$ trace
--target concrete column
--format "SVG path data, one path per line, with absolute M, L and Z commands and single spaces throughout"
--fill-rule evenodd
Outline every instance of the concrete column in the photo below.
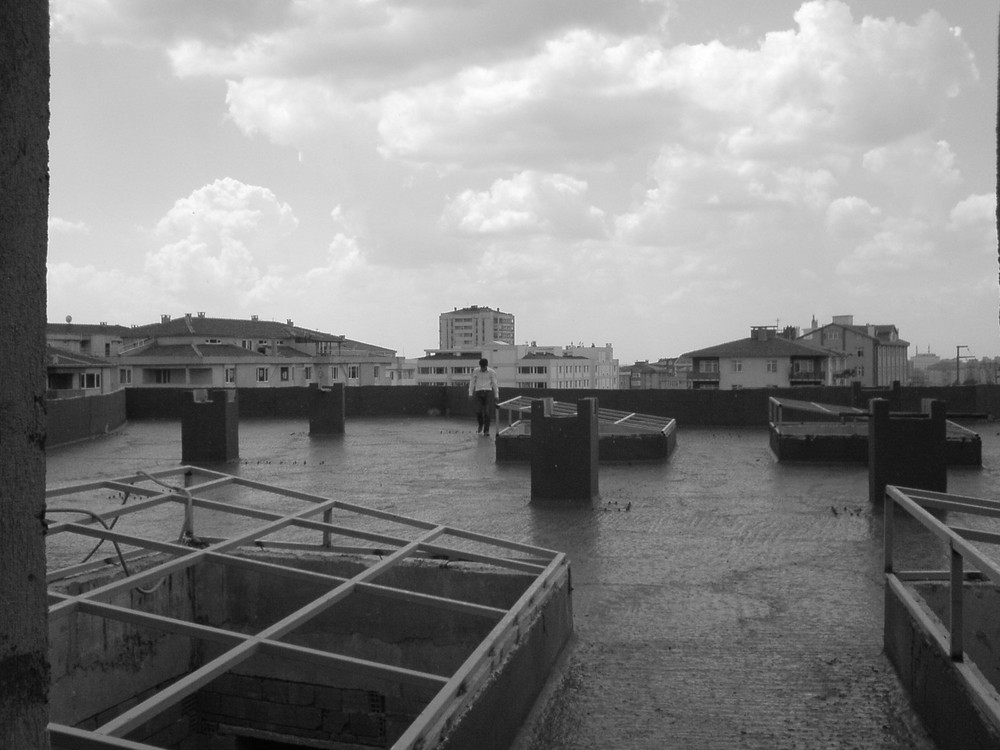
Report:
M 317 384 L 310 385 L 309 408 L 309 435 L 343 435 L 345 431 L 345 387 L 343 383 L 338 383 L 329 388 L 322 388 Z
M 872 503 L 883 502 L 886 484 L 943 492 L 947 491 L 946 403 L 938 400 L 923 400 L 921 413 L 891 416 L 889 400 L 873 398 L 870 403 L 869 434 L 869 498 Z
M 532 403 L 531 426 L 531 499 L 589 501 L 598 496 L 599 438 L 597 415 L 599 402 L 594 397 L 578 400 L 576 417 L 552 417 L 553 400 L 549 398 Z
M 239 460 L 239 419 L 236 389 L 216 389 L 211 391 L 195 390 L 191 399 L 183 401 L 182 416 L 182 464 L 224 463 Z
M 0 0 L 0 135 L 0 361 L 4 362 L 3 404 L 0 410 L 0 667 L 0 748 L 48 749 L 48 672 L 44 531 L 46 419 L 46 359 L 45 352 L 48 185 L 49 16 L 47 0 Z

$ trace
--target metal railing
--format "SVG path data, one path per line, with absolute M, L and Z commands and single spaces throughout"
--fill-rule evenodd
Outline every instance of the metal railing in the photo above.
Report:
M 977 547 L 977 543 L 1000 544 L 1000 533 L 987 529 L 979 529 L 949 524 L 931 511 L 957 512 L 969 516 L 984 518 L 1000 518 L 1000 502 L 931 491 L 888 485 L 886 489 L 884 512 L 884 567 L 887 583 L 914 617 L 954 663 L 961 664 L 966 661 L 964 630 L 966 603 L 965 591 L 966 583 L 988 581 L 1000 587 L 1000 564 Z M 916 520 L 948 548 L 948 570 L 896 570 L 895 559 L 897 532 L 897 516 L 901 511 Z M 947 622 L 940 622 L 919 605 L 917 593 L 906 587 L 905 582 L 947 582 L 949 589 L 948 615 Z M 965 676 L 974 683 L 980 682 L 973 671 Z M 1000 711 L 994 709 L 996 721 L 1000 721 Z

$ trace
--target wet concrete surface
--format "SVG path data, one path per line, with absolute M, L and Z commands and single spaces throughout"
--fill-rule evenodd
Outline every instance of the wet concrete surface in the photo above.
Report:
M 769 450 L 767 429 L 679 428 L 677 449 L 668 463 L 600 466 L 600 499 L 580 507 L 530 503 L 530 467 L 495 463 L 492 439 L 481 438 L 467 419 L 353 419 L 342 437 L 310 438 L 302 421 L 243 421 L 240 426 L 240 462 L 214 468 L 265 482 L 567 552 L 572 564 L 575 635 L 515 747 L 519 750 L 612 748 L 923 750 L 933 748 L 882 650 L 882 519 L 869 505 L 866 467 L 778 464 Z M 133 422 L 112 435 L 49 451 L 48 486 L 180 465 L 180 422 Z M 992 498 L 1000 475 L 1000 427 L 982 423 L 974 427 L 983 437 L 984 469 L 950 469 L 949 492 Z M 914 535 L 902 558 L 934 554 L 934 544 Z

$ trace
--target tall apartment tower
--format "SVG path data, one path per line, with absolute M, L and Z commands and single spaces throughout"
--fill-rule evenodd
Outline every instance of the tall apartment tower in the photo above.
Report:
M 473 305 L 473 306 L 439 314 L 439 348 L 443 350 L 486 347 L 495 342 L 515 344 L 515 315 L 490 308 Z

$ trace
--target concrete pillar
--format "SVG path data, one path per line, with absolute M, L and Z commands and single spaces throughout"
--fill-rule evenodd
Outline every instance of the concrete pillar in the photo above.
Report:
M 589 501 L 598 496 L 599 438 L 597 415 L 598 403 L 596 397 L 578 400 L 576 417 L 552 417 L 553 400 L 548 398 L 532 402 L 531 425 L 531 499 Z
M 330 388 L 322 388 L 317 384 L 310 385 L 309 408 L 309 435 L 343 435 L 345 431 L 345 387 L 343 383 L 336 383 Z
M 182 417 L 182 464 L 224 463 L 239 460 L 239 419 L 236 389 L 215 389 L 210 391 L 194 390 L 191 400 L 183 400 Z
M 0 748 L 48 748 L 48 670 L 44 532 L 46 419 L 46 358 L 45 354 L 48 181 L 49 21 L 47 0 L 0 0 L 0 78 L 3 82 L 0 102 L 0 362 L 4 362 L 3 404 L 0 410 L 0 667 Z
M 883 502 L 886 484 L 943 492 L 947 491 L 946 403 L 938 400 L 923 400 L 920 414 L 890 415 L 889 402 L 884 399 L 872 399 L 870 403 L 869 432 L 869 500 L 874 503 Z

